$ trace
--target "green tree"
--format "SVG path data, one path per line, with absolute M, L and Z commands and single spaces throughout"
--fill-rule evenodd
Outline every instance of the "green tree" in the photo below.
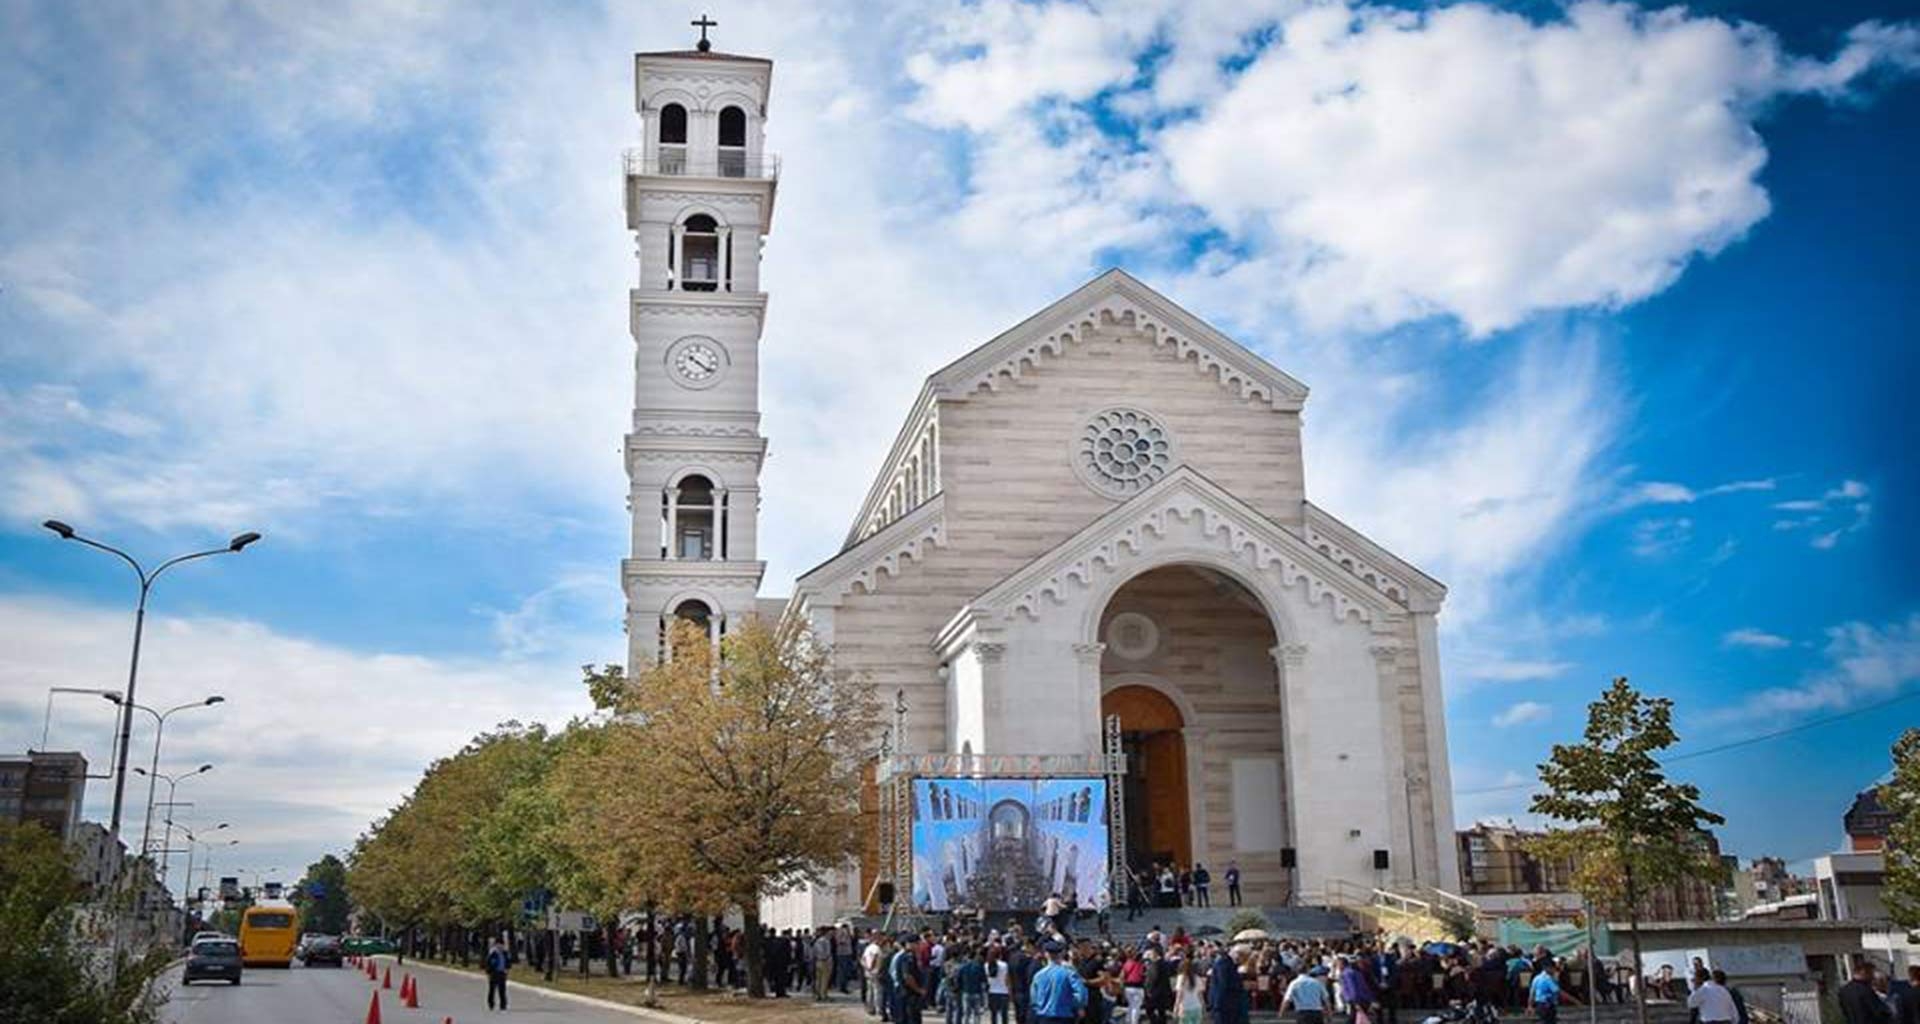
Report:
M 1627 913 L 1636 968 L 1644 963 L 1639 927 L 1640 899 L 1648 890 L 1692 878 L 1717 879 L 1724 869 L 1700 842 L 1705 828 L 1725 820 L 1700 806 L 1698 787 L 1668 779 L 1656 756 L 1679 740 L 1671 724 L 1672 700 L 1642 696 L 1621 676 L 1590 707 L 1583 743 L 1556 745 L 1539 769 L 1543 791 L 1532 798 L 1531 811 L 1565 825 L 1553 828 L 1533 846 L 1536 857 L 1569 859 L 1576 865 L 1572 885 L 1596 905 Z M 1638 1022 L 1645 1024 L 1644 988 L 1636 985 Z
M 296 888 L 296 905 L 301 912 L 301 930 L 333 935 L 346 933 L 351 906 L 347 887 L 348 875 L 346 864 L 330 852 L 309 866 Z
M 1908 930 L 1920 930 L 1920 728 L 1909 728 L 1901 735 L 1892 747 L 1893 771 L 1891 780 L 1879 788 L 1880 801 L 1897 817 L 1889 833 L 1886 850 L 1886 877 L 1884 900 L 1894 921 Z
M 0 1024 L 146 1024 L 157 1019 L 157 999 L 149 993 L 150 983 L 164 967 L 168 956 L 159 950 L 137 954 L 123 954 L 112 981 L 90 967 L 90 951 L 75 942 L 74 914 L 84 891 L 77 881 L 71 856 L 59 839 L 40 825 L 0 822 Z
M 630 906 L 654 902 L 708 916 L 735 907 L 743 916 L 749 992 L 763 997 L 759 903 L 845 865 L 858 853 L 862 822 L 858 799 L 863 762 L 879 725 L 879 710 L 869 687 L 832 668 L 829 654 L 798 621 L 775 625 L 753 616 L 734 624 L 717 653 L 702 630 L 677 622 L 669 639 L 674 655 L 626 685 L 594 693 L 613 716 L 599 740 L 558 775 L 567 800 L 569 844 L 615 896 Z

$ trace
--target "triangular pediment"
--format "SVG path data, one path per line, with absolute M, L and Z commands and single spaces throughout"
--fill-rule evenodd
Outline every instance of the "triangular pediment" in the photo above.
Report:
M 1170 348 L 1201 371 L 1211 374 L 1233 395 L 1284 410 L 1300 410 L 1309 392 L 1305 385 L 1121 269 L 1115 267 L 935 373 L 928 381 L 929 391 L 942 398 L 963 398 L 982 389 L 991 390 L 1018 378 L 1045 359 L 1059 355 L 1102 326 L 1119 325 L 1135 326 L 1151 344 Z
M 1336 619 L 1357 618 L 1365 622 L 1386 621 L 1408 613 L 1409 608 L 1337 564 L 1297 535 L 1185 464 L 1148 489 L 1121 504 L 970 601 L 961 615 L 1009 618 L 1021 614 L 1038 615 L 1072 588 L 1092 585 L 1098 575 L 1118 570 L 1127 571 L 1140 560 L 1153 558 L 1178 525 L 1198 524 L 1217 566 L 1229 561 L 1250 574 L 1267 575 L 1283 587 L 1300 590 L 1307 604 L 1326 608 Z

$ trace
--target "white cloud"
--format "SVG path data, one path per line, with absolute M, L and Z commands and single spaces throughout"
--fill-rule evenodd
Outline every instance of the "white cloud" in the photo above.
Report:
M 1518 725 L 1539 723 L 1551 718 L 1551 708 L 1545 704 L 1533 701 L 1520 701 L 1506 708 L 1494 717 L 1492 724 L 1499 728 L 1508 728 Z
M 503 721 L 533 717 L 557 725 L 590 709 L 576 663 L 562 657 L 537 663 L 480 657 L 447 659 L 396 652 L 355 652 L 230 618 L 157 615 L 148 618 L 137 700 L 162 709 L 217 693 L 227 700 L 213 709 L 182 712 L 169 720 L 161 755 L 162 767 L 214 763 L 215 770 L 180 786 L 179 798 L 195 801 L 181 823 L 230 822 L 226 836 L 242 840 L 226 865 L 242 862 L 297 871 L 325 851 L 341 852 L 358 831 L 397 802 L 431 761 L 458 749 L 470 737 Z M 0 689 L 0 718 L 9 733 L 37 744 L 49 686 L 124 687 L 128 616 L 123 612 L 40 597 L 0 596 L 0 649 L 7 651 L 7 681 Z M 97 773 L 109 770 L 111 714 L 92 698 L 74 697 L 56 701 L 50 746 L 83 751 Z M 138 843 L 146 791 L 130 783 L 122 833 Z M 87 816 L 105 822 L 111 806 L 111 783 L 90 784 Z M 139 715 L 132 749 L 144 765 L 153 740 L 148 720 Z
M 1769 688 L 1751 697 L 1732 713 L 1740 717 L 1792 715 L 1818 711 L 1843 710 L 1895 695 L 1920 678 L 1920 613 L 1878 625 L 1854 621 L 1827 629 L 1823 664 L 1791 686 Z
M 1742 648 L 1756 650 L 1776 650 L 1791 647 L 1791 641 L 1784 637 L 1755 628 L 1739 628 L 1723 635 L 1721 645 L 1726 648 Z
M 1795 517 L 1776 520 L 1771 528 L 1781 533 L 1805 529 L 1817 529 L 1809 540 L 1810 547 L 1822 551 L 1835 549 L 1844 536 L 1866 529 L 1871 517 L 1872 503 L 1865 500 L 1870 494 L 1870 486 L 1857 480 L 1848 479 L 1828 490 L 1819 498 L 1794 499 L 1774 503 L 1771 507 L 1778 511 L 1795 513 Z M 1830 524 L 1832 512 L 1845 517 L 1844 524 L 1825 529 L 1818 529 Z
M 1538 22 L 1467 2 L 1421 13 L 1383 7 L 1319 5 L 1280 20 L 1280 37 L 1193 121 L 1167 130 L 1162 146 L 1181 191 L 1236 234 L 1270 241 L 1295 271 L 1274 281 L 1312 321 L 1388 324 L 1438 313 L 1456 316 L 1478 334 L 1510 326 L 1539 310 L 1630 304 L 1667 288 L 1692 258 L 1717 253 L 1768 214 L 1771 203 L 1755 178 L 1767 155 L 1752 123 L 1766 100 L 1796 90 L 1838 95 L 1872 66 L 1911 67 L 1916 46 L 1912 30 L 1856 33 L 1841 57 L 1827 64 L 1788 57 L 1772 35 L 1754 26 L 1692 17 L 1678 7 L 1651 13 L 1627 4 L 1576 3 L 1562 21 Z
M 1466 679 L 1499 682 L 1521 682 L 1540 681 L 1557 678 L 1573 667 L 1573 663 L 1562 661 L 1492 660 L 1470 662 L 1463 668 Z
M 1630 548 L 1634 554 L 1644 558 L 1658 558 L 1666 556 L 1686 546 L 1692 539 L 1694 522 L 1688 517 L 1650 518 L 1641 520 L 1634 525 L 1631 537 Z
M 1692 504 L 1702 499 L 1728 494 L 1756 491 L 1772 491 L 1777 484 L 1772 478 L 1736 481 L 1699 490 L 1684 484 L 1662 481 L 1646 481 L 1633 486 L 1623 498 L 1621 503 L 1624 508 L 1650 504 Z

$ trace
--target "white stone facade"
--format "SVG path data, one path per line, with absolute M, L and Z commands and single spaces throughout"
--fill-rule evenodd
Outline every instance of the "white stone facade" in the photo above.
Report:
M 1299 423 L 1307 388 L 1124 273 L 1111 271 L 930 377 L 838 555 L 800 577 L 790 607 L 834 646 L 838 664 L 907 699 L 902 753 L 1099 754 L 1104 699 L 1125 687 L 1163 695 L 1180 715 L 1185 818 L 1179 849 L 1218 872 L 1231 860 L 1242 866 L 1249 902 L 1311 901 L 1332 879 L 1450 886 L 1457 873 L 1435 627 L 1445 588 L 1305 500 Z M 827 900 L 787 901 L 822 919 Z M 1295 851 L 1297 868 L 1282 869 L 1282 849 Z M 1389 870 L 1374 869 L 1378 850 L 1388 851 Z
M 703 621 L 717 638 L 731 619 L 754 613 L 764 565 L 757 556 L 758 480 L 767 445 L 759 430 L 758 369 L 766 296 L 759 288 L 760 248 L 772 218 L 778 165 L 762 148 L 771 66 L 766 60 L 702 51 L 637 54 L 635 80 L 642 141 L 626 154 L 626 211 L 638 258 L 637 284 L 630 293 L 630 327 L 636 347 L 634 417 L 624 446 L 633 526 L 630 558 L 622 565 L 631 673 L 656 660 L 666 624 L 676 615 Z

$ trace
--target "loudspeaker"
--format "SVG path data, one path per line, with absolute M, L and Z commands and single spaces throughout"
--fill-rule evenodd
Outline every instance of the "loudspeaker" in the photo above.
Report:
M 891 882 L 882 881 L 875 887 L 879 904 L 883 906 L 891 906 L 895 901 L 895 885 Z
M 1297 867 L 1297 856 L 1296 849 L 1291 847 L 1283 847 L 1280 853 L 1281 860 L 1280 862 L 1282 869 L 1292 869 Z
M 1384 849 L 1376 849 L 1373 853 L 1373 865 L 1375 870 L 1380 871 L 1384 871 L 1389 869 L 1389 851 Z

